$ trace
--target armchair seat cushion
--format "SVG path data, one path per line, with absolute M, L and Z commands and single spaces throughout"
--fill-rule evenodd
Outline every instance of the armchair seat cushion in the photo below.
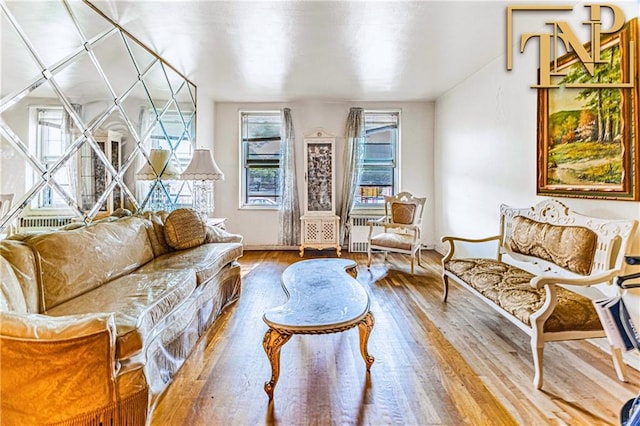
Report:
M 169 270 L 149 272 L 135 272 L 111 281 L 92 291 L 76 297 L 48 311 L 47 315 L 58 316 L 85 314 L 97 312 L 114 312 L 117 336 L 116 341 L 116 355 L 119 360 L 127 359 L 137 354 L 143 347 L 146 340 L 154 334 L 155 327 L 160 325 L 171 312 L 188 298 L 196 287 L 195 272 L 191 269 Z
M 445 269 L 453 273 L 458 277 L 485 297 L 493 302 L 525 324 L 530 326 L 530 316 L 541 308 L 545 300 L 545 290 L 533 288 L 529 283 L 535 275 L 514 266 L 497 260 L 480 258 L 467 258 L 465 259 L 451 259 L 444 264 Z M 578 330 L 582 331 L 603 330 L 594 307 L 590 299 L 561 287 L 556 286 L 558 304 L 544 326 L 544 332 L 559 332 L 569 330 Z
M 409 234 L 404 234 L 392 232 L 386 232 L 371 238 L 370 242 L 372 246 L 387 247 L 391 249 L 397 249 L 411 251 L 413 247 L 414 240 L 414 236 Z

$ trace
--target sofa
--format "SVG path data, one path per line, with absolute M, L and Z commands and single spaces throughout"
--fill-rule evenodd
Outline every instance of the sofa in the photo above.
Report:
M 500 234 L 478 239 L 449 236 L 442 237 L 442 242 L 448 243 L 448 251 L 442 260 L 444 299 L 446 303 L 450 279 L 470 291 L 530 336 L 535 371 L 533 383 L 537 390 L 543 386 L 543 351 L 545 342 L 605 337 L 605 333 L 592 301 L 605 296 L 603 291 L 622 271 L 625 256 L 629 251 L 638 223 L 634 220 L 611 220 L 586 216 L 571 210 L 558 200 L 546 199 L 531 207 L 515 208 L 503 204 L 500 208 Z M 464 256 L 464 245 L 497 244 L 494 257 L 480 258 Z M 613 362 L 619 378 L 624 380 L 621 350 L 611 347 Z
M 191 209 L 179 209 L 169 213 L 164 212 L 110 219 L 87 225 L 78 225 L 44 234 L 15 236 L 0 242 L 1 291 L 0 296 L 0 407 L 2 424 L 112 424 L 145 425 L 156 402 L 203 335 L 226 306 L 238 299 L 240 292 L 240 270 L 237 259 L 243 255 L 242 237 L 209 226 Z

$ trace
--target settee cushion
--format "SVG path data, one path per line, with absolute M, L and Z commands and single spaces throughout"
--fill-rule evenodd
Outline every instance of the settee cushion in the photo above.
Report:
M 47 315 L 56 316 L 74 315 L 97 312 L 114 312 L 117 336 L 116 345 L 116 354 L 119 360 L 126 359 L 136 354 L 142 349 L 147 338 L 154 334 L 154 328 L 160 324 L 178 306 L 191 295 L 196 286 L 195 272 L 191 269 L 145 272 L 137 271 L 111 281 L 87 293 L 74 298 L 49 310 Z
M 184 208 L 175 210 L 168 215 L 165 221 L 164 230 L 166 241 L 171 247 L 177 250 L 182 250 L 198 246 L 204 243 L 206 236 L 206 225 L 198 213 L 191 209 Z
M 153 260 L 140 268 L 139 273 L 148 273 L 157 271 L 174 270 L 181 270 L 187 268 L 195 269 L 198 286 L 205 282 L 220 271 L 221 268 L 228 263 L 242 256 L 243 248 L 241 244 L 237 243 L 217 243 L 215 244 L 205 244 L 186 250 L 177 251 L 164 255 Z
M 45 312 L 54 307 L 100 286 L 106 282 L 130 273 L 153 258 L 153 253 L 146 230 L 148 222 L 141 218 L 129 217 L 110 222 L 104 222 L 74 230 L 37 235 L 24 241 L 38 253 L 37 260 L 42 293 L 42 308 Z
M 467 258 L 465 259 L 452 259 L 445 263 L 445 269 L 451 272 L 477 291 L 525 324 L 530 326 L 530 316 L 542 307 L 545 300 L 545 290 L 532 288 L 530 281 L 535 275 L 516 267 L 493 259 Z M 558 332 L 566 330 L 583 331 L 602 330 L 601 324 L 591 300 L 585 297 L 556 285 L 556 292 L 558 302 L 553 312 L 544 324 L 544 332 Z
M 551 262 L 577 274 L 586 275 L 590 273 L 598 236 L 590 229 L 578 226 L 562 226 L 539 222 L 520 216 L 515 216 L 512 221 L 511 235 L 509 243 L 511 250 L 515 252 L 540 258 Z

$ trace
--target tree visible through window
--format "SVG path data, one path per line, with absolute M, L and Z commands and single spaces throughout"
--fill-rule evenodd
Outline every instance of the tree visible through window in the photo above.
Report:
M 241 145 L 243 166 L 242 181 L 243 195 L 242 206 L 276 206 L 280 204 L 280 195 L 279 181 L 280 171 L 281 119 L 279 110 L 272 112 L 241 112 Z
M 360 169 L 360 178 L 355 197 L 355 206 L 366 207 L 384 204 L 384 196 L 393 195 L 397 190 L 397 149 L 399 141 L 399 112 L 387 112 L 365 111 L 364 116 L 366 137 L 361 146 L 362 159 L 359 165 Z

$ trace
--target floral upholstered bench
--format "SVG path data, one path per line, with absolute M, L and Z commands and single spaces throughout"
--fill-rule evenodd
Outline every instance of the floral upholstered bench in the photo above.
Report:
M 585 216 L 574 212 L 557 200 L 549 199 L 529 208 L 513 208 L 503 204 L 500 209 L 500 234 L 482 239 L 472 239 L 444 236 L 441 241 L 449 243 L 449 251 L 442 260 L 443 270 L 444 302 L 447 298 L 449 278 L 466 288 L 495 309 L 530 336 L 535 370 L 534 385 L 539 390 L 543 383 L 543 350 L 545 342 L 603 337 L 605 334 L 592 302 L 593 295 L 602 296 L 596 285 L 609 284 L 620 273 L 637 226 L 636 220 L 607 220 Z M 456 256 L 456 245 L 493 242 L 499 243 L 495 258 L 461 258 Z M 624 380 L 621 350 L 611 348 L 615 367 L 620 379 Z

